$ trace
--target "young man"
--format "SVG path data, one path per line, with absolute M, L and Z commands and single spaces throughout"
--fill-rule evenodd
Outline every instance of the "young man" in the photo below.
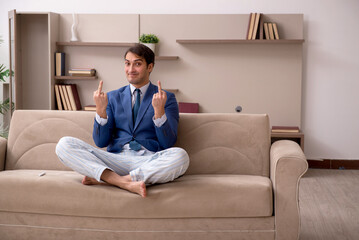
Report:
M 73 137 L 62 137 L 56 147 L 56 152 L 60 160 L 67 166 L 85 176 L 82 183 L 86 185 L 101 184 L 107 184 L 119 187 L 146 197 L 146 185 L 151 184 L 169 182 L 182 175 L 187 170 L 189 163 L 189 156 L 183 149 L 172 147 L 175 143 L 177 138 L 177 129 L 179 118 L 178 106 L 174 94 L 162 90 L 160 81 L 157 87 L 150 82 L 149 78 L 154 66 L 154 54 L 151 49 L 141 44 L 137 44 L 125 53 L 125 71 L 129 85 L 107 93 L 102 91 L 103 82 L 101 81 L 93 96 L 96 107 L 96 117 L 94 122 L 93 137 L 95 143 L 99 148 L 107 147 L 107 151 L 101 150 Z

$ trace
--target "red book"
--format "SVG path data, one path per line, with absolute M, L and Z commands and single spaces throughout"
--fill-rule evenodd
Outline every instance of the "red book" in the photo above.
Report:
M 77 85 L 75 84 L 70 84 L 74 99 L 76 107 L 76 110 L 82 110 L 82 108 L 79 95 L 77 89 Z
M 199 113 L 199 104 L 197 103 L 191 103 L 179 102 L 179 112 L 182 113 Z

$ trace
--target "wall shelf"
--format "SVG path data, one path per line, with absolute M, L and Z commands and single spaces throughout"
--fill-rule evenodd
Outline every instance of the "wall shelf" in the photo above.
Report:
M 157 56 L 156 55 L 155 60 L 177 60 L 180 58 L 177 56 Z
M 177 39 L 176 42 L 182 44 L 302 44 L 304 41 L 304 39 L 289 39 L 269 40 L 264 40 L 260 39 L 256 40 L 236 39 Z
M 131 47 L 135 45 L 137 43 L 130 43 L 110 42 L 56 42 L 56 46 L 60 46 L 58 47 L 65 46 L 74 46 L 79 47 L 77 46 L 90 47 Z M 156 60 L 177 60 L 180 58 L 177 56 L 156 56 Z
M 95 47 L 131 47 L 135 45 L 137 43 L 112 42 L 56 42 L 56 45 L 59 46 L 78 46 Z
M 57 80 L 95 80 L 99 77 L 95 76 L 90 77 L 76 76 L 55 76 L 54 79 Z

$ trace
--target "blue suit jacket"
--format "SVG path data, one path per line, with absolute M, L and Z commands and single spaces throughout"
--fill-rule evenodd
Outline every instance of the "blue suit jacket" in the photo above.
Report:
M 106 147 L 109 152 L 120 152 L 125 144 L 126 144 L 132 140 L 135 140 L 147 149 L 156 152 L 173 146 L 177 139 L 177 130 L 179 118 L 179 112 L 177 102 L 174 94 L 166 91 L 167 95 L 167 101 L 165 107 L 165 112 L 168 120 L 160 127 L 156 127 L 153 121 L 154 111 L 152 104 L 152 95 L 158 92 L 158 87 L 150 83 L 147 91 L 144 96 L 140 106 L 137 118 L 135 123 L 133 125 L 131 93 L 130 86 L 128 85 L 119 89 L 107 93 L 108 99 L 107 113 L 108 121 L 103 127 L 94 120 L 93 138 L 96 145 L 101 148 Z

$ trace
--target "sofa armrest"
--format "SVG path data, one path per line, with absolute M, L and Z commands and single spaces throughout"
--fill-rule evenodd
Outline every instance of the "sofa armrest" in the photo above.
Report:
M 271 168 L 270 177 L 273 183 L 275 210 L 276 240 L 293 240 L 299 238 L 300 225 L 299 202 L 299 181 L 302 176 L 308 169 L 308 164 L 305 156 L 301 148 L 296 142 L 287 140 L 283 140 L 272 143 L 270 153 L 270 160 Z
M 0 137 L 0 171 L 4 170 L 5 166 L 6 151 L 7 145 L 7 139 L 6 139 L 2 137 Z

